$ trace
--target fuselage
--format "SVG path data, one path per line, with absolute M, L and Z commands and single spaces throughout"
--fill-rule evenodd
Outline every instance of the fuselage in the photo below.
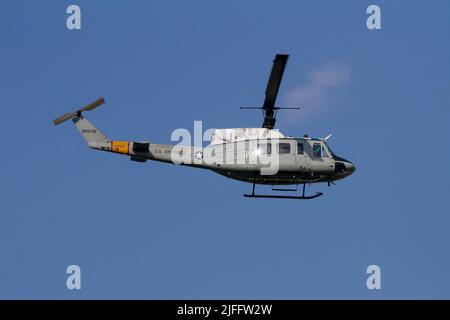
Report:
M 350 175 L 355 171 L 355 164 L 333 153 L 324 139 L 284 137 L 279 131 L 256 128 L 243 128 L 241 129 L 217 129 L 213 134 L 211 142 L 207 147 L 197 147 L 178 145 L 156 144 L 147 142 L 106 141 L 102 143 L 88 143 L 91 148 L 124 154 L 131 156 L 131 160 L 143 162 L 147 160 L 152 160 L 200 168 L 208 169 L 229 178 L 257 184 L 283 185 L 337 181 Z

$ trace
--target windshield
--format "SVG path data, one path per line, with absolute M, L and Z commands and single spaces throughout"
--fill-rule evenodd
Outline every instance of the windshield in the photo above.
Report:
M 324 140 L 324 144 L 327 149 L 328 149 L 329 152 L 329 154 L 330 152 L 333 157 L 337 156 L 335 154 L 326 142 Z

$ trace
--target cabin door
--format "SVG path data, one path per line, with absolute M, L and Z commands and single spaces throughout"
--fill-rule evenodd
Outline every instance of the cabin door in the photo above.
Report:
M 307 151 L 309 146 L 307 142 L 305 141 L 298 141 L 297 144 L 296 156 L 297 162 L 297 166 L 298 170 L 302 173 L 307 173 L 311 172 L 311 160 L 309 156 Z
M 279 141 L 281 142 L 276 143 L 276 151 L 278 155 L 279 159 L 279 171 L 290 171 L 288 172 L 296 171 L 296 167 L 297 167 L 294 144 L 292 141 L 284 140 Z

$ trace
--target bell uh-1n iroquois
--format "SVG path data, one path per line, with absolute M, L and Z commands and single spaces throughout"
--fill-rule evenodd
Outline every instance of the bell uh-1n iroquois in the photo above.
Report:
M 212 130 L 210 144 L 204 148 L 193 146 L 157 144 L 150 142 L 134 142 L 111 140 L 87 120 L 81 113 L 92 110 L 105 102 L 102 98 L 74 112 L 64 114 L 52 122 L 57 125 L 71 118 L 87 142 L 90 148 L 127 155 L 132 161 L 143 162 L 150 160 L 172 163 L 211 170 L 226 177 L 246 182 L 253 183 L 252 193 L 243 196 L 257 198 L 310 199 L 322 196 L 321 192 L 309 196 L 305 196 L 305 185 L 313 183 L 327 183 L 329 187 L 335 181 L 351 175 L 355 170 L 355 164 L 338 156 L 328 147 L 327 140 L 331 135 L 325 138 L 311 138 L 306 135 L 298 138 L 286 136 L 274 128 L 277 111 L 281 109 L 299 109 L 297 108 L 283 108 L 274 106 L 283 74 L 289 55 L 277 54 L 274 61 L 265 93 L 265 99 L 262 107 L 252 108 L 262 110 L 264 118 L 262 128 L 244 128 L 218 129 Z M 304 185 L 301 195 L 287 195 L 273 194 L 267 195 L 255 194 L 255 184 L 272 185 L 272 191 L 298 191 L 298 185 Z M 273 188 L 280 185 L 297 185 L 296 189 Z

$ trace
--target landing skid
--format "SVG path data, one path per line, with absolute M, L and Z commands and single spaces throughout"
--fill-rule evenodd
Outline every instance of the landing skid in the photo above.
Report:
M 323 194 L 322 192 L 318 192 L 314 195 L 310 196 L 291 196 L 271 195 L 260 195 L 254 194 L 256 195 L 250 194 L 246 194 L 242 195 L 245 197 L 254 198 L 268 198 L 287 199 L 302 199 L 306 200 L 309 199 L 313 199 L 322 196 Z
M 252 194 L 246 194 L 242 195 L 245 197 L 254 198 L 267 198 L 286 199 L 295 199 L 304 200 L 313 199 L 322 196 L 323 194 L 322 192 L 318 192 L 314 195 L 309 196 L 305 196 L 305 184 L 303 184 L 303 191 L 301 196 L 291 196 L 271 195 L 261 195 L 255 194 L 255 182 L 253 185 Z M 283 190 L 286 191 L 288 190 Z

